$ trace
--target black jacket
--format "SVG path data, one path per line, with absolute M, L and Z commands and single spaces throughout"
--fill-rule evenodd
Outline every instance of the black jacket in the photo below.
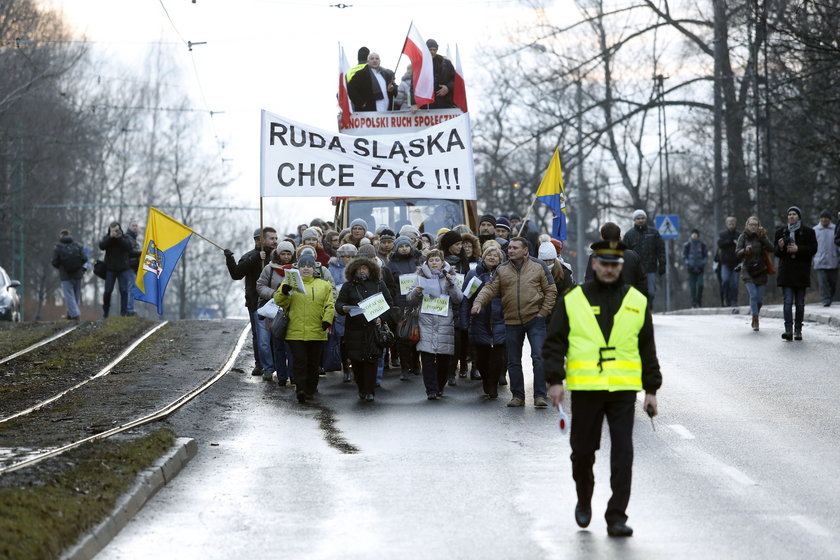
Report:
M 564 297 L 559 297 L 547 331 L 547 337 L 543 347 L 543 360 L 546 381 L 550 384 L 560 384 L 566 377 L 565 358 L 568 347 L 569 323 Z M 592 306 L 600 306 L 600 313 L 596 316 L 605 340 L 609 340 L 614 317 L 619 308 L 624 297 L 630 288 L 620 279 L 612 284 L 604 284 L 596 279 L 585 283 L 582 287 L 584 294 Z M 642 384 L 645 391 L 654 395 L 661 385 L 662 379 L 656 352 L 651 312 L 649 305 L 646 309 L 644 324 L 638 335 L 639 351 L 642 362 Z
M 73 250 L 85 262 L 87 258 L 84 252 L 84 248 L 78 243 L 73 240 L 71 236 L 67 235 L 61 237 L 58 244 L 56 244 L 51 262 L 52 266 L 59 270 L 61 282 L 72 279 L 81 279 L 86 269 L 81 268 L 72 273 L 68 272 L 61 264 L 60 253 L 64 250 L 66 246 L 72 246 Z
M 105 251 L 104 261 L 107 270 L 117 273 L 121 272 L 130 268 L 130 256 L 132 249 L 131 238 L 124 234 L 120 237 L 116 238 L 111 237 L 110 234 L 106 234 L 99 242 L 99 248 Z
M 359 112 L 376 111 L 376 97 L 374 89 L 374 82 L 373 69 L 366 65 L 363 69 L 355 73 L 347 85 L 348 95 L 353 105 L 354 112 Z M 385 82 L 385 91 L 382 92 L 383 98 L 388 100 L 388 110 L 393 110 L 393 99 L 396 92 L 396 86 L 389 92 L 390 87 L 394 82 L 394 75 L 393 71 L 380 67 L 380 72 Z
M 226 265 L 228 269 L 230 277 L 234 280 L 245 279 L 245 304 L 247 309 L 251 312 L 256 311 L 258 304 L 257 282 L 264 268 L 270 261 L 270 252 L 266 252 L 266 260 L 260 258 L 260 248 L 254 248 L 243 255 L 238 262 L 235 262 L 233 256 L 226 257 Z
M 817 244 L 815 232 L 812 228 L 803 225 L 792 234 L 797 246 L 797 253 L 788 253 L 788 245 L 791 240 L 791 236 L 786 225 L 777 229 L 774 236 L 774 252 L 778 259 L 777 286 L 784 287 L 806 288 L 810 286 L 811 265 L 813 258 L 817 251 Z M 785 245 L 781 248 L 777 245 L 780 239 L 785 239 Z
M 623 237 L 624 243 L 638 254 L 640 261 L 645 273 L 657 272 L 660 276 L 666 273 L 665 250 L 664 242 L 658 231 L 654 228 L 644 225 L 642 226 L 637 226 L 627 231 Z
M 125 234 L 131 240 L 132 248 L 129 257 L 129 266 L 132 270 L 136 271 L 139 267 L 140 257 L 142 253 L 137 238 L 137 233 L 132 231 L 133 230 L 128 230 Z
M 717 245 L 719 249 L 718 259 L 721 264 L 729 266 L 734 266 L 738 264 L 739 260 L 736 254 L 737 241 L 741 234 L 736 230 L 730 231 L 727 229 L 719 233 Z
M 368 322 L 362 314 L 352 317 L 344 313 L 343 306 L 355 306 L 364 299 L 377 293 L 381 292 L 393 310 L 393 301 L 390 291 L 382 279 L 381 270 L 376 262 L 365 257 L 356 257 L 345 267 L 345 275 L 346 281 L 342 286 L 335 303 L 336 314 L 346 316 L 344 340 L 347 356 L 350 360 L 374 362 L 378 361 L 381 351 L 376 348 L 373 331 L 374 327 L 373 322 Z M 355 276 L 358 269 L 362 265 L 367 265 L 370 275 L 367 280 L 358 280 Z M 389 312 L 380 318 L 389 323 L 392 329 L 396 327 Z

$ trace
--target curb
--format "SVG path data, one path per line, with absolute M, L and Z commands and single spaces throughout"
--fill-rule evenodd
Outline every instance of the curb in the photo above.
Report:
M 103 521 L 79 538 L 78 542 L 60 556 L 61 560 L 90 560 L 108 545 L 108 544 L 142 507 L 164 486 L 175 478 L 181 470 L 197 453 L 197 442 L 190 438 L 176 438 L 173 447 L 146 469 L 140 473 L 131 488 L 119 498 L 113 509 Z
M 667 312 L 662 314 L 670 315 L 750 315 L 750 308 L 746 306 L 729 308 L 700 308 L 677 310 Z M 804 320 L 826 325 L 840 329 L 840 318 L 811 311 L 806 311 L 804 315 Z M 782 309 L 762 309 L 759 314 L 761 317 L 776 318 L 784 318 Z

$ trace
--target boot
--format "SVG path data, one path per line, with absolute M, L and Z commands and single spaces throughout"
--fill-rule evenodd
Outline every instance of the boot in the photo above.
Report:
M 757 315 L 753 315 L 752 317 L 752 321 L 751 326 L 754 331 L 758 331 L 759 329 L 759 316 Z
M 350 383 L 351 381 L 351 373 L 347 368 L 344 372 L 343 377 L 343 383 Z

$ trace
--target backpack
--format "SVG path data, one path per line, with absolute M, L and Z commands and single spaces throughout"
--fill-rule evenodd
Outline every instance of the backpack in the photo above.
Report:
M 75 273 L 82 269 L 87 260 L 81 246 L 74 242 L 72 243 L 61 243 L 57 245 L 59 264 L 69 274 Z

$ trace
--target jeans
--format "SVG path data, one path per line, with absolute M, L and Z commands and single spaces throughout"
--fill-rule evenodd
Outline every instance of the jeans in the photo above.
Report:
M 649 302 L 651 310 L 652 308 L 655 297 L 657 290 L 657 281 L 659 275 L 655 272 L 646 272 L 647 287 L 648 291 L 647 295 Z
M 692 303 L 692 307 L 702 307 L 702 299 L 704 283 L 703 273 L 694 273 L 688 272 L 688 282 Z
M 387 349 L 383 349 L 378 361 L 377 366 L 375 378 L 375 383 L 381 384 L 383 378 L 384 370 L 384 366 Z
M 120 272 L 108 270 L 106 273 L 105 286 L 103 297 L 103 307 L 104 317 L 108 318 L 111 305 L 111 297 L 115 283 L 118 284 L 120 295 L 120 316 L 126 316 L 128 312 L 128 301 L 129 297 L 133 298 L 133 294 L 129 294 L 128 289 L 130 279 L 133 272 L 127 269 Z
M 545 397 L 547 393 L 542 358 L 542 349 L 546 336 L 546 327 L 545 320 L 541 317 L 537 316 L 522 325 L 506 325 L 506 344 L 508 360 L 508 370 L 510 377 L 510 389 L 513 396 L 524 400 L 525 396 L 524 378 L 522 364 L 522 350 L 525 337 L 527 336 L 531 349 L 531 358 L 533 366 L 533 385 L 534 397 Z
M 257 346 L 254 352 L 259 354 L 259 363 L 263 373 L 273 372 L 275 370 L 271 347 L 271 341 L 272 335 L 266 327 L 262 318 L 257 315 L 257 311 L 252 312 L 253 317 L 252 325 L 256 325 L 256 338 Z
M 257 314 L 256 309 L 252 310 L 249 309 L 249 319 L 251 327 L 252 341 L 253 352 L 255 360 L 255 367 L 261 371 L 262 369 L 259 352 L 258 334 L 258 330 L 262 328 L 260 324 L 261 320 Z
M 735 265 L 731 266 L 729 265 L 721 264 L 721 278 L 724 307 L 732 307 L 737 306 L 738 294 L 738 281 L 739 273 L 734 271 Z
M 828 306 L 830 305 L 836 292 L 838 276 L 838 270 L 836 269 L 818 269 L 816 270 L 821 299 L 823 305 Z
M 793 326 L 793 331 L 801 333 L 804 316 L 804 304 L 806 288 L 783 287 L 783 306 L 784 324 L 785 332 L 791 332 Z M 794 320 L 792 307 L 795 303 L 795 318 Z
M 80 278 L 61 281 L 62 291 L 62 296 L 65 302 L 67 309 L 67 316 L 71 319 L 77 319 L 80 315 L 81 289 L 81 278 Z
M 749 300 L 751 315 L 755 316 L 759 315 L 760 310 L 763 304 L 763 299 L 766 289 L 766 285 L 757 285 L 751 282 L 745 283 L 749 296 Z
M 293 363 L 291 351 L 285 341 L 279 340 L 270 335 L 273 362 L 277 375 L 278 381 L 282 381 L 290 378 L 294 379 L 293 370 Z

